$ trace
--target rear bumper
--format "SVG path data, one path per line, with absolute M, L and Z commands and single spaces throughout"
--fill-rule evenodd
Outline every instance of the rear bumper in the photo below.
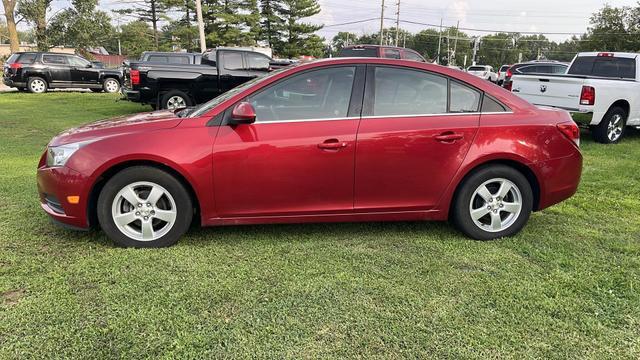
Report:
M 140 102 L 140 92 L 138 91 L 122 87 L 121 92 L 124 98 L 127 100 L 135 102 Z
M 538 210 L 542 210 L 565 200 L 573 196 L 577 191 L 581 179 L 583 159 L 582 154 L 576 149 L 572 155 L 566 157 L 550 160 L 537 164 L 538 178 L 540 181 L 540 200 Z
M 3 77 L 2 81 L 6 86 L 11 87 L 18 87 L 16 88 L 22 87 L 26 87 L 26 83 L 25 82 L 21 82 L 15 81 L 9 77 Z
M 89 225 L 86 208 L 87 200 L 87 194 L 82 190 L 87 182 L 87 178 L 81 174 L 71 169 L 65 167 L 53 168 L 42 167 L 37 170 L 37 185 L 41 206 L 44 212 L 52 218 L 55 223 L 58 223 L 70 228 L 81 229 L 88 229 Z M 78 204 L 73 204 L 68 201 L 68 196 L 80 196 L 80 200 Z

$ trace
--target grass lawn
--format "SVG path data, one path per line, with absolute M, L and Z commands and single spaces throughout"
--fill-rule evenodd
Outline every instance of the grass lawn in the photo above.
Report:
M 55 227 L 39 208 L 35 179 L 36 164 L 50 137 L 69 127 L 106 117 L 147 110 L 105 94 L 53 93 L 41 95 L 11 93 L 0 96 L 0 358 L 157 358 L 255 357 L 262 358 L 408 357 L 489 358 L 640 358 L 640 134 L 636 132 L 617 147 L 598 145 L 583 133 L 585 161 L 583 181 L 577 195 L 565 203 L 533 215 L 528 227 L 516 238 L 490 242 L 469 241 L 445 223 L 376 223 L 258 226 L 194 229 L 173 248 L 158 250 L 117 249 L 101 232 L 74 232 Z

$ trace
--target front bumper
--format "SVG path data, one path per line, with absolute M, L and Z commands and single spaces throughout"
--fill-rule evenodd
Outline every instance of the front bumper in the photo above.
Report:
M 37 170 L 37 185 L 42 209 L 57 223 L 63 224 L 64 226 L 77 229 L 89 229 L 89 224 L 87 214 L 87 193 L 83 190 L 88 179 L 81 174 L 71 169 L 64 167 L 49 168 L 42 166 Z M 75 204 L 69 202 L 68 196 L 79 196 L 80 201 Z

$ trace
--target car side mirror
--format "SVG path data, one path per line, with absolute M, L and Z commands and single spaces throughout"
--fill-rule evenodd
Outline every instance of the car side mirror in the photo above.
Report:
M 255 122 L 257 116 L 254 107 L 250 103 L 246 102 L 241 102 L 235 106 L 232 112 L 231 119 L 232 124 L 251 124 Z
M 87 63 L 86 68 L 93 68 L 93 64 L 88 64 Z

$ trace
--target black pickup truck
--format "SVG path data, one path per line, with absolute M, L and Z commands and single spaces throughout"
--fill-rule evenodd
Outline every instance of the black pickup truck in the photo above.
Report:
M 136 61 L 125 63 L 123 71 L 125 80 L 122 92 L 127 100 L 149 104 L 155 109 L 176 109 L 203 103 L 239 85 L 256 77 L 261 76 L 276 68 L 288 65 L 290 62 L 278 62 L 263 54 L 258 52 L 228 48 L 221 48 L 202 54 L 185 54 L 183 61 L 172 55 L 165 59 L 160 52 L 149 54 L 148 61 Z
M 77 55 L 43 52 L 19 52 L 10 56 L 4 65 L 3 81 L 7 86 L 17 88 L 21 91 L 29 91 L 33 93 L 45 93 L 48 89 L 59 88 L 88 88 L 95 92 L 105 91 L 111 93 L 119 92 L 122 81 L 122 74 L 121 70 L 104 69 Z

